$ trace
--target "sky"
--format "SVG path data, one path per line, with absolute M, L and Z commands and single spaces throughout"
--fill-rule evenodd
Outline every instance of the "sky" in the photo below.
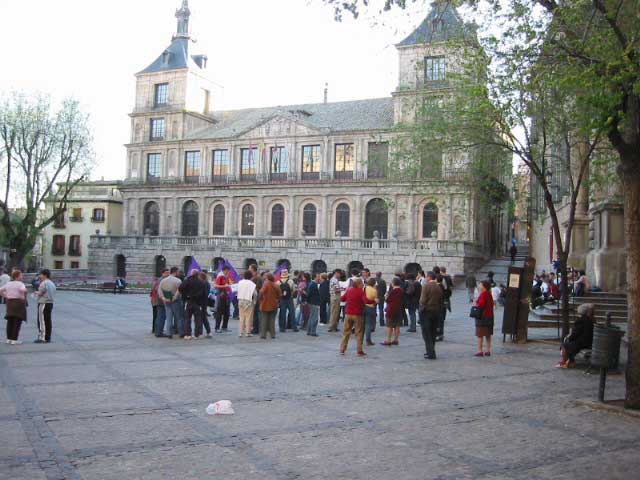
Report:
M 395 45 L 419 25 L 427 13 L 427 7 L 420 2 L 407 11 L 377 15 L 373 12 L 354 20 L 345 15 L 343 22 L 335 22 L 332 8 L 319 0 L 190 0 L 192 44 L 190 54 L 206 53 L 209 59 L 208 69 L 214 81 L 224 87 L 224 99 L 213 99 L 218 110 L 221 104 L 225 109 L 322 102 L 325 81 L 329 84 L 329 102 L 390 96 L 396 86 L 398 65 Z M 77 98 L 90 115 L 95 138 L 96 164 L 91 179 L 122 179 L 125 172 L 125 144 L 129 138 L 130 120 L 128 116 L 134 105 L 135 73 L 145 68 L 169 45 L 176 28 L 175 12 L 182 0 L 0 0 L 0 93 L 13 90 L 51 94 L 54 100 L 69 96 Z

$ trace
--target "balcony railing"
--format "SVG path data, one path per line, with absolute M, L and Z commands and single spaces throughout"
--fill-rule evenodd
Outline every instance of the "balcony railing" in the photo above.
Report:
M 51 251 L 53 256 L 54 255 L 57 256 L 61 256 L 65 255 L 65 251 L 64 247 L 62 248 L 58 248 L 54 246 Z
M 78 223 L 83 221 L 85 219 L 81 216 L 76 216 L 78 217 L 71 216 L 70 218 L 69 216 L 69 221 L 72 222 Z
M 81 256 L 81 253 L 79 249 L 69 249 L 68 254 L 70 256 L 78 257 Z
M 105 217 L 93 217 L 92 215 L 91 220 L 94 223 L 104 223 L 105 221 Z
M 111 236 L 93 235 L 91 239 L 91 248 L 143 248 L 148 247 L 154 249 L 158 247 L 180 249 L 186 247 L 190 250 L 198 250 L 209 251 L 220 248 L 256 250 L 257 249 L 271 250 L 288 249 L 313 250 L 317 249 L 330 250 L 380 250 L 392 252 L 397 251 L 422 251 L 428 253 L 441 255 L 470 256 L 483 257 L 484 253 L 478 244 L 466 241 L 426 239 L 420 240 L 330 238 L 285 238 L 263 237 L 208 237 L 202 236 L 192 237 L 170 236 Z

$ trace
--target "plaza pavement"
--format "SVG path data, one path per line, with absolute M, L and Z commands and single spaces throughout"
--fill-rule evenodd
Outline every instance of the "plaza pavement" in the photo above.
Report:
M 521 346 L 496 341 L 492 358 L 475 359 L 473 329 L 463 291 L 454 294 L 454 315 L 447 321 L 446 342 L 438 344 L 438 361 L 424 361 L 420 334 L 402 334 L 399 347 L 370 347 L 366 358 L 357 358 L 352 344 L 345 358 L 337 355 L 339 337 L 320 326 L 318 339 L 299 333 L 280 334 L 276 340 L 237 339 L 237 322 L 231 322 L 232 334 L 215 335 L 212 340 L 191 341 L 158 339 L 150 335 L 150 308 L 147 296 L 60 292 L 54 311 L 54 343 L 39 346 L 30 343 L 35 337 L 34 306 L 21 336 L 27 343 L 17 346 L 0 345 L 0 479 L 226 479 L 394 479 L 633 479 L 640 470 L 640 420 L 577 407 L 573 400 L 595 398 L 598 378 L 578 370 L 559 371 L 552 368 L 558 357 L 557 347 L 539 342 Z M 205 406 L 220 399 L 232 400 L 236 413 L 232 416 L 207 416 Z M 609 377 L 607 397 L 621 397 L 624 379 L 619 375 Z M 379 329 L 375 340 L 383 339 Z

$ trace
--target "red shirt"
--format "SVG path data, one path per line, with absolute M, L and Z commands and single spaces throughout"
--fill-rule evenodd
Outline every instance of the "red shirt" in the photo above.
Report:
M 489 291 L 482 291 L 479 296 L 476 303 L 478 307 L 482 308 L 482 318 L 492 318 L 494 315 L 493 307 L 494 309 L 493 297 Z
M 398 315 L 401 315 L 403 304 L 404 296 L 404 292 L 402 288 L 392 287 L 389 291 L 386 298 L 387 306 L 386 310 L 387 314 L 387 319 L 391 319 Z
M 364 307 L 368 300 L 365 293 L 362 289 L 353 287 L 349 287 L 346 291 L 341 297 L 341 301 L 346 302 L 345 309 L 345 314 L 359 316 L 363 315 L 364 311 Z

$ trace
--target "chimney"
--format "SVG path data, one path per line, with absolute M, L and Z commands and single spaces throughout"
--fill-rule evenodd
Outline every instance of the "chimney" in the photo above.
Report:
M 324 104 L 327 104 L 328 100 L 328 83 L 325 83 L 324 94 Z

